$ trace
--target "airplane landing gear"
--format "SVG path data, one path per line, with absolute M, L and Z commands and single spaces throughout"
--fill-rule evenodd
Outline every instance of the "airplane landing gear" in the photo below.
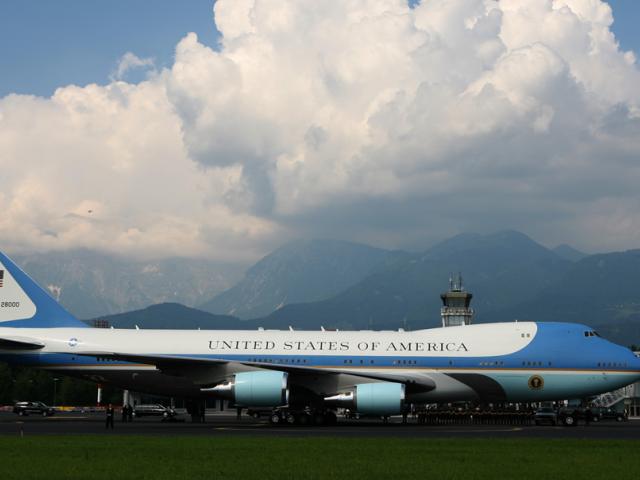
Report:
M 335 425 L 337 422 L 337 417 L 334 411 L 330 410 L 313 410 L 309 409 L 299 410 L 277 408 L 272 411 L 269 420 L 272 425 Z

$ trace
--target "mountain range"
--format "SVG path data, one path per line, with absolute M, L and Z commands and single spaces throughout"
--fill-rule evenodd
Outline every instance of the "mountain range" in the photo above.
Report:
M 382 329 L 403 327 L 418 328 L 437 326 L 440 322 L 439 311 L 442 304 L 439 295 L 447 286 L 447 281 L 452 272 L 462 272 L 465 284 L 474 294 L 473 306 L 478 310 L 478 319 L 486 321 L 481 312 L 513 307 L 534 298 L 538 292 L 551 286 L 557 278 L 565 274 L 571 267 L 572 263 L 520 233 L 509 231 L 490 235 L 464 234 L 449 239 L 421 253 L 402 257 L 331 298 L 317 302 L 288 305 L 267 316 L 265 320 L 281 325 L 295 324 L 305 328 L 322 323 L 328 326 L 343 329 L 375 328 Z
M 104 319 L 116 327 L 231 329 L 276 328 L 317 329 L 321 327 L 344 329 L 417 329 L 440 325 L 440 293 L 446 290 L 450 276 L 461 271 L 466 289 L 472 292 L 476 322 L 524 320 L 581 322 L 597 328 L 603 336 L 621 343 L 640 343 L 640 294 L 636 287 L 640 282 L 640 250 L 588 255 L 566 245 L 550 249 L 517 231 L 504 231 L 486 235 L 462 234 L 446 240 L 422 252 L 394 251 L 334 240 L 309 240 L 292 242 L 271 253 L 247 270 L 243 278 L 238 267 L 214 262 L 178 258 L 152 262 L 140 262 L 84 250 L 17 257 L 17 262 L 79 318 Z
M 233 287 L 200 306 L 199 308 L 212 313 L 233 315 L 243 319 L 255 318 L 267 315 L 289 304 L 318 301 L 329 298 L 354 285 L 378 269 L 391 262 L 407 254 L 400 252 L 394 252 L 348 242 L 332 240 L 300 240 L 288 244 L 278 249 L 258 262 L 247 271 L 243 279 Z
M 137 261 L 117 256 L 82 249 L 62 252 L 53 252 L 13 256 L 14 260 L 68 310 L 79 318 L 92 318 L 102 315 L 119 313 L 163 302 L 177 302 L 189 305 L 198 305 L 232 286 L 242 276 L 242 269 L 234 265 L 200 259 L 172 258 L 156 261 Z

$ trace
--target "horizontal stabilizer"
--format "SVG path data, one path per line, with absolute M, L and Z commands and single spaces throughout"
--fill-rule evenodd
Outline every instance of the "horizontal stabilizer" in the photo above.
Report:
M 42 349 L 45 345 L 42 343 L 29 338 L 21 337 L 2 337 L 0 340 L 0 350 L 35 350 Z

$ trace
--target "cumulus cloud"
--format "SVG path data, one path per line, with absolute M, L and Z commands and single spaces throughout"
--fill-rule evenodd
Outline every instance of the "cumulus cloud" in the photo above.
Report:
M 412 247 L 462 231 L 518 228 L 549 244 L 568 241 L 587 249 L 629 248 L 640 244 L 640 213 L 637 186 L 640 175 L 640 75 L 632 52 L 622 52 L 611 31 L 612 11 L 600 0 L 425 0 L 411 8 L 405 0 L 360 0 L 348 2 L 220 0 L 214 6 L 215 22 L 223 38 L 218 51 L 202 44 L 190 33 L 177 44 L 174 65 L 135 85 L 121 81 L 129 68 L 149 66 L 148 60 L 125 54 L 109 85 L 62 86 L 50 99 L 13 95 L 0 99 L 1 240 L 11 248 L 65 248 L 83 246 L 144 255 L 204 255 L 217 258 L 251 259 L 292 236 L 332 236 L 396 247 Z
M 154 60 L 151 58 L 141 58 L 130 52 L 126 52 L 120 59 L 114 72 L 112 73 L 110 78 L 112 81 L 117 80 L 122 80 L 127 72 L 135 69 L 146 68 L 154 69 Z

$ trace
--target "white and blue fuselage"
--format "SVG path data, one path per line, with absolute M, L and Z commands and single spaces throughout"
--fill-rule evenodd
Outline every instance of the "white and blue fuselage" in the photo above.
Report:
M 0 289 L 1 302 L 20 306 L 0 308 L 0 359 L 6 362 L 53 370 L 143 392 L 191 397 L 226 395 L 234 388 L 238 398 L 264 403 L 272 390 L 281 384 L 287 389 L 280 402 L 343 400 L 360 388 L 362 406 L 366 395 L 401 396 L 403 401 L 414 403 L 449 402 L 471 400 L 494 402 L 538 401 L 588 397 L 623 387 L 640 379 L 640 360 L 630 350 L 599 337 L 591 328 L 580 324 L 523 322 L 482 324 L 411 331 L 397 331 L 144 330 L 88 328 L 65 311 L 7 258 L 0 254 L 0 269 L 5 270 L 5 290 Z M 250 386 L 252 393 L 242 393 L 242 384 Z M 262 397 L 250 396 L 264 388 Z

